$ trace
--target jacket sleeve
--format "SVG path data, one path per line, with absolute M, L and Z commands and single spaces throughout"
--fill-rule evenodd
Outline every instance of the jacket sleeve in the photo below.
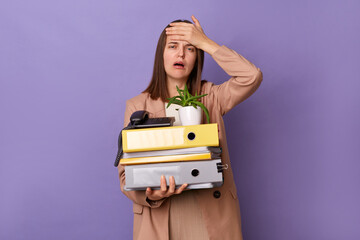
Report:
M 118 170 L 120 182 L 121 191 L 131 200 L 135 203 L 141 205 L 153 208 L 159 207 L 165 199 L 154 201 L 147 199 L 146 195 L 144 190 L 132 191 L 126 191 L 124 190 L 125 182 L 125 168 L 120 163 L 118 166 Z M 130 121 L 130 117 L 132 113 L 136 111 L 136 108 L 134 104 L 129 100 L 126 103 L 126 108 L 124 116 L 124 127 L 126 127 Z M 160 178 L 159 181 L 160 183 Z
M 225 46 L 221 46 L 212 56 L 219 65 L 231 78 L 227 81 L 219 85 L 210 84 L 210 89 L 205 90 L 209 95 L 208 97 L 212 99 L 221 113 L 223 115 L 229 111 L 238 104 L 246 99 L 256 91 L 262 80 L 262 71 L 253 64 L 239 54 Z

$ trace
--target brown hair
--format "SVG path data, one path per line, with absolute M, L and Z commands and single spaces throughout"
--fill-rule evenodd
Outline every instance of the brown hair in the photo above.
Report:
M 142 93 L 149 92 L 151 99 L 156 99 L 160 98 L 166 102 L 169 97 L 169 94 L 167 90 L 166 76 L 166 72 L 165 72 L 163 55 L 165 47 L 167 35 L 166 36 L 165 29 L 171 25 L 167 25 L 160 35 L 157 46 L 155 56 L 153 72 L 152 78 L 149 85 Z M 191 72 L 187 81 L 187 86 L 190 92 L 193 96 L 196 93 L 200 94 L 201 78 L 204 60 L 204 51 L 200 49 L 196 48 L 197 54 L 196 60 L 192 72 Z M 187 20 L 176 20 L 172 22 L 181 22 L 192 23 Z

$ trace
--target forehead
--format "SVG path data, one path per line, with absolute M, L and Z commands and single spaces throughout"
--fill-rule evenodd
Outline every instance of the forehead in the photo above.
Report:
M 172 43 L 176 43 L 182 45 L 191 45 L 189 42 L 181 40 L 170 40 L 170 39 L 167 35 L 166 40 L 166 44 Z

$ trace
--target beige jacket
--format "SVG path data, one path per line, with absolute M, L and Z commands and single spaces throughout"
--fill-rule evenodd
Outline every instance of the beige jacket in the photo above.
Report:
M 204 104 L 209 110 L 211 123 L 218 123 L 219 131 L 220 146 L 223 149 L 222 158 L 223 163 L 229 165 L 228 169 L 224 171 L 224 185 L 218 188 L 199 190 L 192 190 L 196 196 L 199 204 L 210 239 L 235 240 L 242 238 L 240 212 L 236 188 L 231 167 L 226 139 L 225 129 L 222 116 L 238 104 L 246 99 L 256 91 L 262 80 L 262 74 L 259 69 L 243 57 L 227 47 L 221 46 L 212 56 L 214 59 L 225 72 L 231 76 L 229 80 L 219 85 L 214 85 L 212 82 L 202 81 L 201 94 L 209 94 L 201 99 Z M 169 239 L 169 230 L 168 226 L 169 218 L 169 203 L 168 199 L 151 202 L 146 201 L 145 191 L 124 191 L 125 175 L 123 166 L 119 165 L 118 169 L 119 173 L 121 189 L 126 196 L 133 201 L 134 223 L 134 239 L 138 240 L 165 240 Z M 126 102 L 126 109 L 125 114 L 124 127 L 128 125 L 131 114 L 135 111 L 140 110 L 144 110 L 148 111 L 150 117 L 165 117 L 165 103 L 161 100 L 152 100 L 148 93 L 142 93 Z M 202 119 L 206 119 L 205 114 Z

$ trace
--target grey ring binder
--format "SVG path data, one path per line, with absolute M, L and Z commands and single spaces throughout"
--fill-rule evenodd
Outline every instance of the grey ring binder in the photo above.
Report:
M 167 182 L 170 176 L 174 176 L 176 185 L 178 187 L 185 183 L 189 184 L 187 188 L 193 189 L 220 187 L 223 183 L 223 177 L 221 163 L 221 159 L 215 159 L 213 160 L 192 161 L 184 162 L 158 163 L 156 164 L 129 165 L 125 166 L 126 183 L 124 190 L 128 191 L 135 190 L 144 190 L 148 187 L 155 189 L 160 189 L 160 179 L 161 175 L 165 175 Z M 195 168 L 198 172 L 195 177 L 192 173 Z

